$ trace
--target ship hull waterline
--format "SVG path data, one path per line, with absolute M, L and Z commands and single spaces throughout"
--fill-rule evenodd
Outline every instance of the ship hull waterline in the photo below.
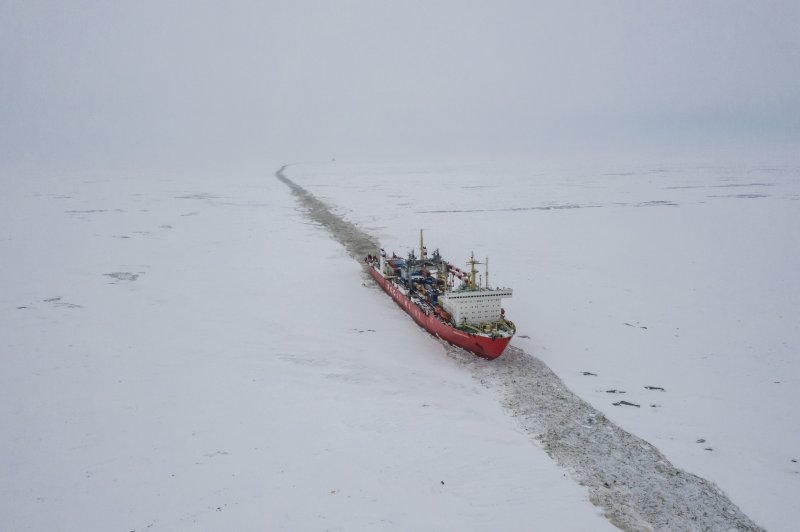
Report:
M 420 326 L 431 334 L 444 340 L 449 343 L 473 353 L 483 358 L 492 359 L 499 358 L 509 343 L 512 337 L 497 337 L 493 338 L 469 333 L 461 330 L 442 322 L 433 314 L 428 315 L 407 296 L 400 291 L 397 287 L 377 271 L 374 267 L 370 266 L 369 270 L 371 275 L 387 294 Z

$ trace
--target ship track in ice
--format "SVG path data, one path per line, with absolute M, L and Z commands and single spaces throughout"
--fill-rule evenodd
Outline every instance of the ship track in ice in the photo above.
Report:
M 474 378 L 500 394 L 503 405 L 522 427 L 557 463 L 568 471 L 574 479 L 588 488 L 591 500 L 603 509 L 609 521 L 624 530 L 722 530 L 759 531 L 763 530 L 748 517 L 712 482 L 677 468 L 654 446 L 619 427 L 568 389 L 558 377 L 542 361 L 518 348 L 509 345 L 506 355 L 496 361 L 486 361 L 442 341 L 449 356 L 471 371 Z M 320 201 L 285 175 L 286 165 L 276 171 L 275 176 L 290 188 L 312 220 L 321 224 L 364 267 L 363 257 L 379 247 L 374 239 L 351 223 L 335 215 Z

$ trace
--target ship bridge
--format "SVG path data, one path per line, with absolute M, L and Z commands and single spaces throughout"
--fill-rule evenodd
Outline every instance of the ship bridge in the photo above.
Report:
M 501 299 L 513 297 L 511 288 L 494 289 L 484 288 L 479 290 L 462 290 L 447 292 L 439 299 L 441 305 L 453 318 L 455 324 L 460 325 L 465 322 L 470 325 L 479 326 L 490 323 L 495 323 L 501 319 Z

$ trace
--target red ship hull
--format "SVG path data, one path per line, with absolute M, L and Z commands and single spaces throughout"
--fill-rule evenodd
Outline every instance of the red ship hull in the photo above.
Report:
M 428 315 L 407 296 L 400 291 L 397 287 L 383 276 L 373 267 L 368 268 L 373 277 L 384 290 L 405 312 L 409 314 L 416 323 L 433 335 L 484 358 L 491 359 L 499 358 L 509 343 L 512 337 L 498 337 L 494 338 L 468 333 L 443 322 L 433 314 Z

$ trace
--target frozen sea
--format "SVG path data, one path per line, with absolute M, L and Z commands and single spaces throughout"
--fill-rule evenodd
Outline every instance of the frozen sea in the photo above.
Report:
M 0 530 L 532 530 L 613 530 L 584 488 L 552 460 L 501 401 L 366 280 L 360 268 L 320 225 L 309 221 L 286 186 L 267 167 L 260 173 L 111 175 L 78 173 L 6 175 L 0 229 L 4 273 L 0 295 L 0 344 L 4 366 L 0 379 Z M 405 253 L 425 227 L 429 248 L 437 247 L 453 261 L 489 256 L 491 283 L 515 288 L 505 307 L 519 329 L 514 345 L 547 364 L 569 388 L 624 429 L 654 444 L 677 466 L 715 482 L 755 522 L 771 530 L 792 530 L 800 519 L 800 481 L 799 346 L 800 168 L 786 165 L 557 167 L 531 164 L 333 164 L 289 166 L 286 174 L 390 249 Z M 622 398 L 641 407 L 612 406 Z

